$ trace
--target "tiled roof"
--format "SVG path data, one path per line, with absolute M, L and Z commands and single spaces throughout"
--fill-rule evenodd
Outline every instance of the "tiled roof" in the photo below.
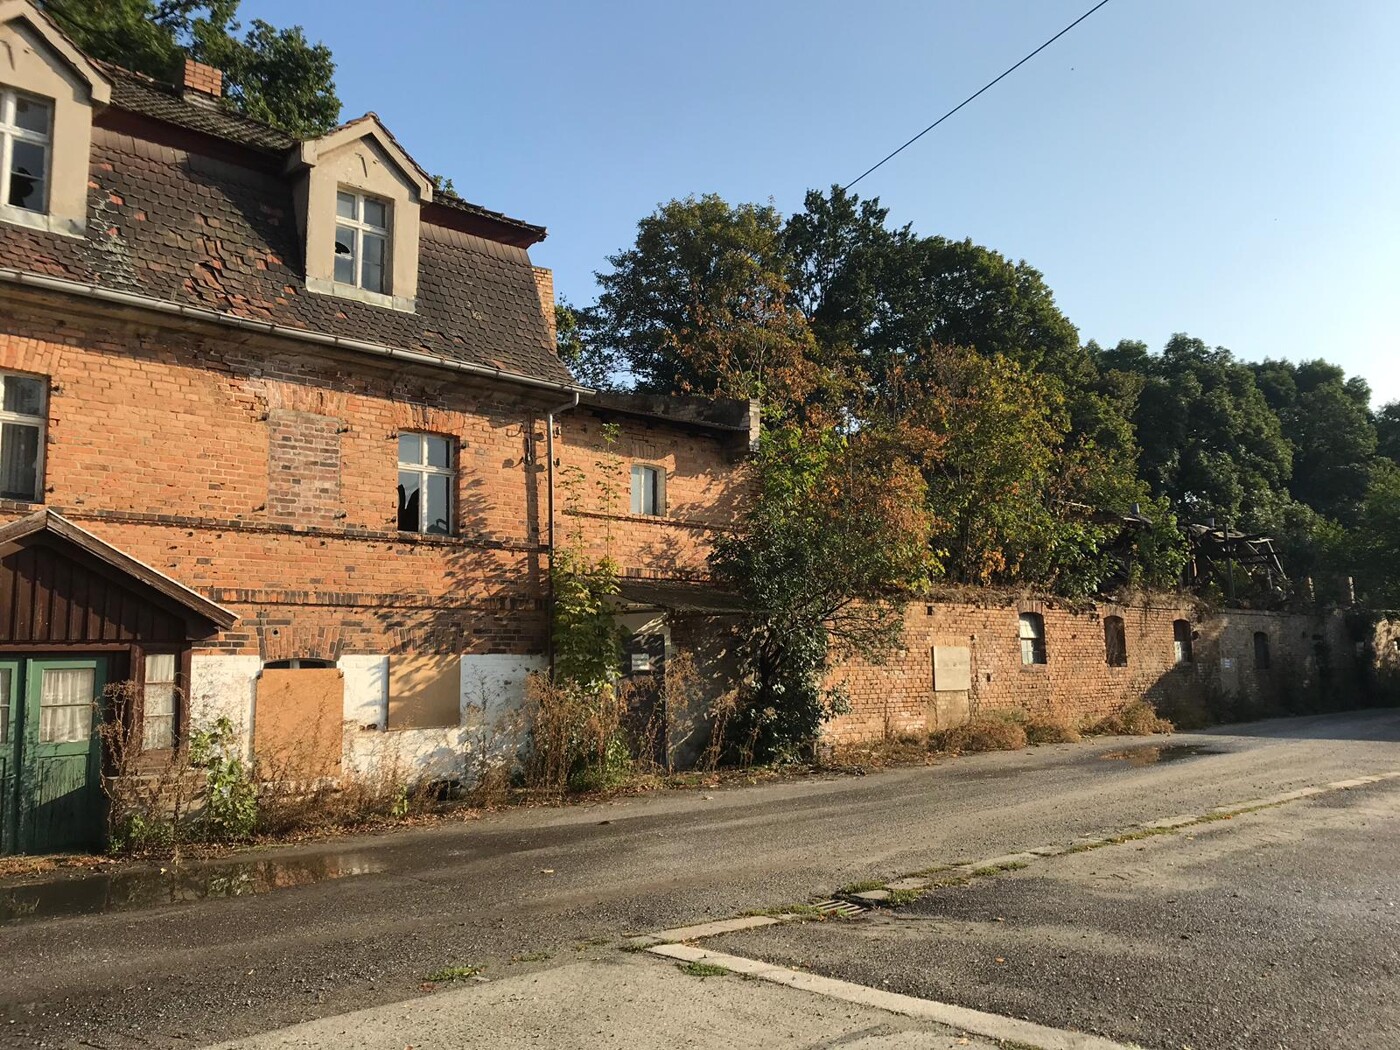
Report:
M 426 222 L 422 226 L 416 313 L 408 313 L 306 291 L 303 278 L 300 241 L 290 180 L 268 172 L 163 145 L 98 127 L 93 134 L 88 234 L 82 239 L 6 226 L 0 239 L 0 266 L 109 287 L 276 324 L 389 345 L 554 382 L 573 382 L 553 349 L 526 250 Z M 210 109 L 208 119 L 224 128 L 253 123 Z M 270 148 L 275 133 L 256 124 L 241 133 L 265 135 Z
M 98 63 L 113 81 L 112 106 L 182 128 L 243 146 L 275 153 L 285 153 L 300 140 L 279 129 L 221 107 L 187 101 L 175 87 L 109 63 Z M 435 194 L 433 204 L 516 228 L 529 234 L 532 241 L 544 239 L 545 228 L 472 203 L 453 195 Z M 372 118 L 374 114 L 366 114 L 340 125 L 344 127 Z
M 112 80 L 112 106 L 186 129 L 209 135 L 244 146 L 276 152 L 289 150 L 298 140 L 279 129 L 216 106 L 198 104 L 184 100 L 175 88 L 144 76 L 107 63 L 100 64 Z

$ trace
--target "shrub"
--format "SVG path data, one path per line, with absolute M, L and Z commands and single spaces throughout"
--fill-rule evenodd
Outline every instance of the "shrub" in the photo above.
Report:
M 1152 704 L 1144 700 L 1138 700 L 1130 703 L 1120 710 L 1093 723 L 1087 728 L 1087 732 L 1098 735 L 1148 735 L 1173 732 L 1174 727 L 1172 722 L 1159 716 Z
M 1029 744 L 1073 743 L 1081 740 L 1081 734 L 1066 716 L 1057 712 L 1038 712 L 1027 715 L 1022 724 Z
M 963 725 L 936 732 L 929 738 L 932 749 L 956 754 L 1016 750 L 1024 749 L 1029 741 L 1024 727 L 1012 718 L 992 716 L 980 716 Z

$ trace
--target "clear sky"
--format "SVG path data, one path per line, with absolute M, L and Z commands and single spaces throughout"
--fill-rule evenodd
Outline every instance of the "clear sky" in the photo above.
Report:
M 1400 2 L 1385 0 L 1112 0 L 1104 9 L 857 187 L 921 233 L 971 239 L 1038 267 L 1085 340 L 1142 339 L 1156 350 L 1182 330 L 1250 359 L 1325 357 L 1370 380 L 1378 404 L 1400 397 L 1400 113 Z M 399 0 L 243 0 L 242 16 L 300 25 L 333 48 L 346 118 L 373 109 L 427 170 L 451 176 L 466 199 L 550 227 L 534 261 L 555 268 L 558 291 L 578 304 L 589 300 L 605 256 L 631 243 L 638 219 L 669 198 L 715 191 L 731 201 L 771 201 L 785 213 L 799 206 L 805 189 L 849 180 L 1091 6 L 1092 0 L 714 0 L 701 4 L 567 0 Z

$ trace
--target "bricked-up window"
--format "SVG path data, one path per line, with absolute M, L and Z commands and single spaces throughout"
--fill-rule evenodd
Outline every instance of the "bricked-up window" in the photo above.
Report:
M 1254 665 L 1257 670 L 1268 670 L 1271 665 L 1269 635 L 1264 632 L 1255 632 L 1253 636 L 1254 660 Z
M 1045 641 L 1044 622 L 1042 615 L 1037 613 L 1022 613 L 1019 617 L 1019 630 L 1023 665 L 1042 665 L 1047 663 L 1047 653 Z
M 147 750 L 167 749 L 173 747 L 175 726 L 177 677 L 177 658 L 175 654 L 153 654 L 146 654 L 144 667 L 145 673 L 142 697 L 142 749 Z
M 1188 664 L 1194 662 L 1192 631 L 1190 622 L 1183 619 L 1173 621 L 1174 651 L 1175 664 Z
M 334 277 L 336 282 L 355 286 L 377 293 L 387 293 L 387 260 L 389 237 L 389 204 L 377 198 L 342 190 L 337 193 L 337 219 L 335 240 Z
M 0 199 L 10 206 L 39 213 L 46 212 L 52 135 L 52 103 L 0 87 Z
M 631 471 L 631 513 L 635 515 L 646 515 L 659 516 L 665 514 L 665 471 L 656 466 L 633 465 Z
M 1112 615 L 1104 618 L 1104 630 L 1106 662 L 1109 666 L 1126 666 L 1128 661 L 1126 637 L 1124 619 L 1120 616 Z
M 451 439 L 440 435 L 417 433 L 402 433 L 398 440 L 398 530 L 439 535 L 450 535 L 452 531 L 452 501 L 455 477 Z
M 40 503 L 42 497 L 44 438 L 46 423 L 47 383 L 41 378 L 0 372 L 0 498 Z

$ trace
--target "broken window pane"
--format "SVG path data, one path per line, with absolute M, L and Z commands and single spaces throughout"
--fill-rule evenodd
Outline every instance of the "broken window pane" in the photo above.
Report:
M 340 283 L 356 284 L 356 263 L 354 251 L 355 243 L 355 231 L 339 225 L 336 230 L 334 273 L 335 280 Z
M 37 211 L 44 211 L 44 179 L 46 164 L 46 147 L 30 142 L 17 140 L 12 143 L 12 159 L 8 202 L 11 206 Z
M 424 521 L 424 531 L 431 534 L 446 535 L 450 534 L 449 477 L 443 474 L 429 474 L 425 476 L 427 491 L 426 511 Z
M 420 532 L 420 496 L 421 476 L 418 472 L 400 471 L 398 485 L 398 530 Z

